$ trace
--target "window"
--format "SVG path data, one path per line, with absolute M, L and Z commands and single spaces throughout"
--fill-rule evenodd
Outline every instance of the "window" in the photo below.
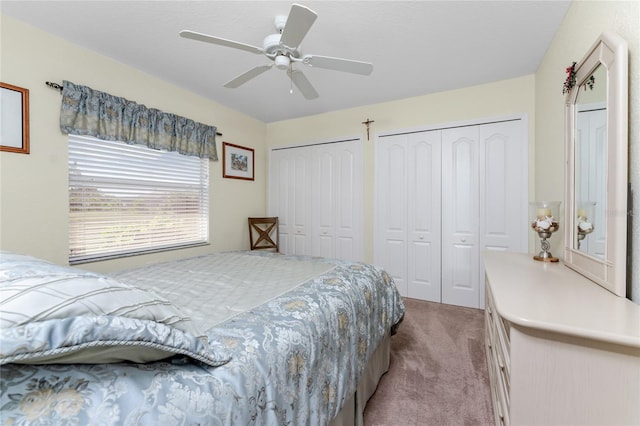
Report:
M 101 259 L 105 259 L 208 243 L 208 212 L 209 160 L 177 153 L 154 150 L 143 146 L 101 140 L 90 137 L 69 135 L 69 259 L 71 264 Z

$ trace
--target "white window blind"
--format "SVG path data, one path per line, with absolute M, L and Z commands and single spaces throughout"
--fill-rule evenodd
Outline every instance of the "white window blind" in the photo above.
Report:
M 208 205 L 209 163 L 208 159 L 155 150 L 143 146 L 101 140 L 90 137 L 70 135 L 69 140 L 69 257 L 70 263 L 124 256 L 153 251 L 166 250 L 191 245 L 208 243 Z

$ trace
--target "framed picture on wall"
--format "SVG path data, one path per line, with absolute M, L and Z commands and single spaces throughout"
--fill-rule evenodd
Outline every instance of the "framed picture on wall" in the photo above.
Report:
M 254 180 L 254 149 L 244 147 L 226 142 L 223 142 L 223 178 L 230 178 L 248 180 Z
M 0 82 L 0 151 L 7 151 L 11 152 L 29 154 L 29 93 L 28 89 L 23 88 Z

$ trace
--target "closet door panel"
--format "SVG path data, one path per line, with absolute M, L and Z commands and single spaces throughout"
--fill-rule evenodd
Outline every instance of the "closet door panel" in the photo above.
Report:
M 416 242 L 414 241 L 409 244 L 408 253 L 409 260 L 408 263 L 408 297 L 436 302 L 441 302 L 440 264 L 439 266 L 428 260 L 435 257 L 439 258 L 440 248 L 432 243 Z
M 477 273 L 479 266 L 478 228 L 479 224 L 478 134 L 478 127 L 463 127 L 443 130 L 442 137 L 442 283 L 442 302 L 452 304 L 473 307 L 479 307 L 479 279 Z
M 269 195 L 269 215 L 279 216 L 280 252 L 285 254 L 289 253 L 289 242 L 292 237 L 290 221 L 290 193 L 288 184 L 293 176 L 292 174 L 291 157 L 282 151 L 271 151 L 270 181 L 269 186 L 270 190 Z
M 312 250 L 311 254 L 315 256 L 335 257 L 334 243 L 335 215 L 335 204 L 336 174 L 335 169 L 336 165 L 335 154 L 332 150 L 322 146 L 311 148 L 313 161 L 313 178 L 312 193 L 316 202 L 315 202 L 312 210 L 313 236 Z
M 431 131 L 408 135 L 407 177 L 408 181 L 407 188 L 408 252 L 408 296 L 419 299 L 440 302 L 441 298 L 440 250 L 441 238 L 441 131 Z
M 313 166 L 313 195 L 312 210 L 313 222 L 312 254 L 318 256 L 354 260 L 363 260 L 362 231 L 362 193 L 363 189 L 362 178 L 362 145 L 360 140 L 352 140 L 343 142 L 322 144 L 312 148 Z
M 362 142 L 358 140 L 336 145 L 337 172 L 338 176 L 336 188 L 335 231 L 336 238 L 335 247 L 335 256 L 341 259 L 358 260 L 363 260 L 362 231 L 362 195 L 363 191 L 361 159 L 362 155 Z
M 478 264 L 476 247 L 468 244 L 458 244 L 454 243 L 452 253 L 453 260 L 452 264 L 457 265 L 450 272 L 450 281 L 449 290 L 446 294 L 447 300 L 442 299 L 444 303 L 452 303 L 458 300 L 457 304 L 464 306 L 477 307 L 477 302 L 473 296 L 477 294 L 476 265 Z
M 480 228 L 482 250 L 513 251 L 527 252 L 527 238 L 529 230 L 527 224 L 527 168 L 523 166 L 523 161 L 526 157 L 526 146 L 523 142 L 522 134 L 523 129 L 521 121 L 511 121 L 480 126 L 481 158 L 481 171 L 480 175 L 482 192 L 481 201 L 482 220 Z
M 481 187 L 480 206 L 480 250 L 523 252 L 527 252 L 528 248 L 527 242 L 530 231 L 528 224 L 528 175 L 527 160 L 526 127 L 521 119 L 480 126 L 480 183 Z M 484 268 L 482 261 L 478 275 L 480 282 L 480 308 L 484 307 Z
M 509 245 L 509 216 L 506 193 L 510 191 L 508 187 L 510 182 L 507 178 L 507 172 L 505 168 L 507 165 L 507 141 L 500 137 L 493 135 L 489 138 L 484 140 L 486 149 L 485 155 L 484 182 L 486 186 L 484 201 L 484 235 L 486 246 L 492 249 L 506 249 Z
M 291 150 L 293 160 L 292 167 L 293 165 L 292 181 L 289 182 L 290 190 L 293 191 L 290 214 L 291 230 L 293 237 L 290 239 L 291 249 L 289 254 L 302 255 L 307 255 L 311 254 L 311 217 L 310 212 L 312 192 L 311 189 L 311 153 L 298 149 Z
M 407 170 L 406 166 L 407 150 L 406 135 L 397 135 L 378 139 L 376 150 L 376 207 L 375 211 L 377 232 L 374 250 L 374 262 L 386 269 L 388 273 L 392 276 L 399 291 L 402 296 L 408 296 L 407 277 Z

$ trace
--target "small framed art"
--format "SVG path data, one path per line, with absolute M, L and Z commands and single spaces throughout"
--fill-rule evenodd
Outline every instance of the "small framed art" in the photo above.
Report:
M 11 152 L 29 154 L 29 90 L 24 88 L 0 82 L 0 151 L 7 151 Z
M 223 177 L 248 180 L 254 180 L 254 151 L 253 149 L 240 146 L 225 142 L 223 142 Z

